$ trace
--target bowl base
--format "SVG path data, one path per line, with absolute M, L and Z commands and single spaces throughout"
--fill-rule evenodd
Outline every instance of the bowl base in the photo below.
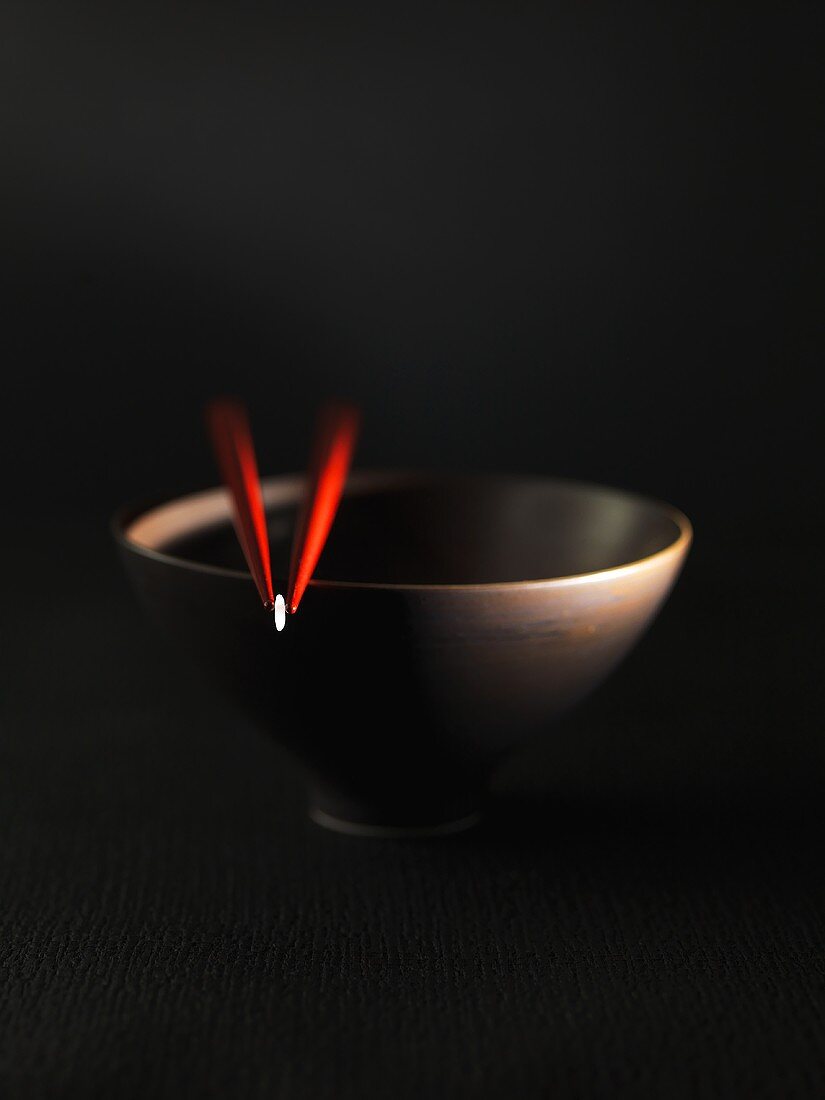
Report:
M 399 839 L 434 838 L 462 832 L 475 826 L 481 819 L 481 811 L 474 811 L 459 818 L 438 823 L 417 825 L 385 825 L 351 821 L 335 816 L 313 804 L 309 810 L 310 819 L 318 825 L 338 833 L 365 838 L 380 839 Z

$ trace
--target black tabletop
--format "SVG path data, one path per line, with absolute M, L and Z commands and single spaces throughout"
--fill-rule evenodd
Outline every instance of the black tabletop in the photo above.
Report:
M 796 632 L 770 646 L 764 613 L 751 606 L 747 584 L 732 595 L 693 565 L 654 630 L 608 686 L 502 775 L 483 827 L 450 840 L 402 843 L 348 839 L 307 821 L 301 772 L 269 740 L 217 705 L 194 674 L 145 626 L 118 569 L 105 529 L 92 522 L 65 528 L 60 570 L 73 584 L 47 598 L 36 593 L 47 552 L 20 545 L 6 602 L 0 819 L 0 1020 L 0 1079 L 4 1096 L 424 1097 L 573 1096 L 815 1096 L 825 1087 L 825 905 L 821 751 L 809 695 L 813 617 L 799 612 Z

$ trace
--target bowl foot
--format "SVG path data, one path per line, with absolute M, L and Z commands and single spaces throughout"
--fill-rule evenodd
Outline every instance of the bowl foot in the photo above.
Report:
M 353 796 L 320 780 L 311 785 L 309 815 L 316 824 L 336 832 L 358 837 L 392 839 L 440 837 L 460 832 L 473 827 L 481 818 L 482 790 L 470 787 L 461 791 L 440 789 L 431 782 L 396 788 L 391 791 L 377 790 L 374 797 Z
M 456 819 L 432 824 L 389 825 L 375 824 L 347 820 L 330 814 L 313 803 L 309 810 L 309 816 L 315 823 L 334 832 L 357 837 L 379 839 L 407 839 L 440 837 L 462 832 L 475 826 L 481 819 L 481 812 L 477 810 Z

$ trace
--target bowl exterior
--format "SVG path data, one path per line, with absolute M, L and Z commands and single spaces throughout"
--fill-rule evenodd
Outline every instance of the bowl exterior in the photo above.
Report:
M 369 825 L 381 821 L 425 824 L 467 817 L 491 769 L 500 758 L 524 740 L 543 733 L 560 714 L 586 696 L 615 668 L 648 626 L 668 594 L 684 562 L 689 542 L 684 538 L 664 552 L 622 568 L 564 580 L 497 586 L 404 588 L 311 584 L 299 610 L 280 634 L 261 607 L 251 578 L 175 562 L 120 542 L 124 563 L 143 604 L 162 631 L 206 673 L 207 679 L 301 759 L 317 778 L 320 812 Z

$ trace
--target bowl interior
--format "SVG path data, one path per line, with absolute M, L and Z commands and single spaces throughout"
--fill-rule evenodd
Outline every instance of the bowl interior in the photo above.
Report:
M 360 473 L 353 475 L 315 576 L 318 580 L 403 585 L 456 585 L 510 583 L 578 575 L 625 565 L 663 550 L 678 540 L 687 521 L 669 507 L 628 493 L 586 484 L 547 479 Z M 247 571 L 231 524 L 228 498 L 222 489 L 182 497 L 145 511 L 128 523 L 124 535 L 134 545 L 188 562 L 240 572 Z M 284 577 L 288 571 L 290 541 L 302 488 L 301 478 L 269 478 L 264 484 L 274 577 Z

